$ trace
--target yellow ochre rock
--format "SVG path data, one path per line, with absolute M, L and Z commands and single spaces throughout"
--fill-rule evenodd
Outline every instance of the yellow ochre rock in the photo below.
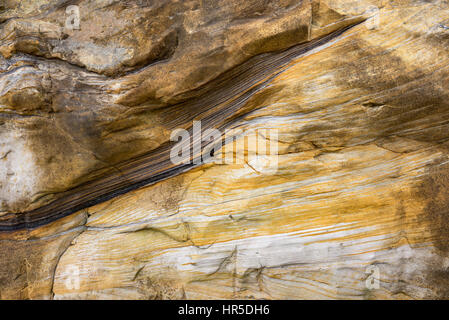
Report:
M 0 299 L 449 299 L 449 282 L 449 2 L 409 0 L 274 0 L 210 0 L 162 1 L 130 0 L 30 1 L 6 0 L 0 7 Z M 196 162 L 195 134 L 198 123 L 206 130 L 224 134 L 200 145 L 200 154 L 225 136 L 233 138 L 214 150 L 212 162 Z M 173 163 L 174 133 L 178 129 L 194 138 L 187 143 L 188 162 Z

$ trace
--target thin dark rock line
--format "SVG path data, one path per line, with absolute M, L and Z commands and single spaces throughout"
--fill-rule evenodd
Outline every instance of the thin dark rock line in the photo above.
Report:
M 228 128 L 252 110 L 241 110 L 248 100 L 287 68 L 290 62 L 304 54 L 333 40 L 355 26 L 364 21 L 360 21 L 317 39 L 304 43 L 299 44 L 282 51 L 262 54 L 265 59 L 256 56 L 225 74 L 223 78 L 214 81 L 229 86 L 219 89 L 213 88 L 205 90 L 203 94 L 196 98 L 168 107 L 166 112 L 172 115 L 173 111 L 185 117 L 176 117 L 167 124 L 168 128 L 176 128 L 196 120 L 202 120 L 203 129 L 214 128 L 221 130 Z M 48 204 L 27 212 L 19 213 L 11 213 L 0 217 L 0 232 L 4 232 L 35 228 L 45 225 L 81 210 L 109 200 L 113 198 L 139 188 L 150 185 L 185 172 L 199 165 L 194 163 L 179 165 L 172 164 L 170 160 L 170 149 L 174 143 L 167 142 L 158 148 L 144 155 L 121 163 L 115 166 L 120 169 L 120 174 L 115 171 L 110 174 L 95 180 L 87 182 L 61 193 L 61 197 Z M 191 159 L 195 158 L 202 155 L 193 155 Z M 238 74 L 237 78 L 232 77 Z

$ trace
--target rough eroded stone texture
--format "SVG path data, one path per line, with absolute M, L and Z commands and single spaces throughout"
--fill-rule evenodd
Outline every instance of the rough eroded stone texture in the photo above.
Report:
M 116 175 L 131 183 L 125 163 L 161 149 L 175 127 L 181 127 L 236 106 L 231 100 L 244 96 L 244 102 L 226 116 L 226 125 L 250 130 L 279 129 L 279 156 L 259 162 L 240 136 L 233 151 L 226 147 L 222 151 L 247 155 L 237 164 L 205 164 L 47 223 L 39 227 L 0 232 L 0 298 L 101 299 L 105 298 L 172 299 L 176 298 L 339 299 L 409 299 L 448 298 L 449 236 L 448 216 L 449 198 L 449 70 L 449 3 L 445 1 L 349 1 L 343 0 L 253 1 L 22 1 L 6 0 L 0 15 L 0 218 L 18 217 L 70 194 L 77 194 L 82 184 Z M 79 5 L 81 30 L 68 30 L 64 27 L 67 5 Z M 284 49 L 300 44 L 306 48 L 282 64 L 262 65 Z M 380 273 L 380 289 L 366 288 L 367 267 L 375 265 Z M 340 30 L 345 30 L 320 42 L 312 42 Z M 267 71 L 259 80 L 261 64 Z

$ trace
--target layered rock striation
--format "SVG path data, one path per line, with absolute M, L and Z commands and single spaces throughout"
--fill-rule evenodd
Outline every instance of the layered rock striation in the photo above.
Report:
M 449 3 L 445 1 L 360 1 L 332 0 L 226 1 L 214 0 L 178 1 L 52 0 L 24 1 L 7 0 L 0 8 L 0 298 L 5 299 L 71 299 L 75 298 L 190 299 L 216 298 L 247 299 L 443 299 L 448 297 L 447 269 L 449 264 L 447 225 L 449 174 L 449 114 L 448 95 Z M 176 142 L 170 137 L 179 128 L 193 135 L 197 121 L 204 129 L 229 130 L 236 140 L 215 151 L 216 159 L 231 158 L 235 161 L 196 162 L 205 149 L 196 150 L 194 139 L 188 141 L 189 161 L 176 165 L 169 156 Z M 257 155 L 253 146 L 276 144 L 276 154 Z M 202 147 L 213 145 L 218 139 L 199 142 Z

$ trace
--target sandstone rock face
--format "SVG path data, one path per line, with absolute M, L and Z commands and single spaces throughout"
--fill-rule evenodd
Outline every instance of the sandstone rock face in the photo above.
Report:
M 126 0 L 30 1 L 6 0 L 0 6 L 0 299 L 16 299 L 438 299 L 449 299 L 449 156 L 449 1 L 385 0 L 256 0 L 242 1 L 202 0 L 172 1 Z M 217 162 L 174 164 L 169 158 L 174 146 L 171 135 L 177 128 L 193 134 L 199 121 L 204 129 L 228 130 L 235 139 L 214 153 Z M 257 155 L 255 146 L 276 144 L 276 154 Z M 193 143 L 187 145 L 196 157 Z

